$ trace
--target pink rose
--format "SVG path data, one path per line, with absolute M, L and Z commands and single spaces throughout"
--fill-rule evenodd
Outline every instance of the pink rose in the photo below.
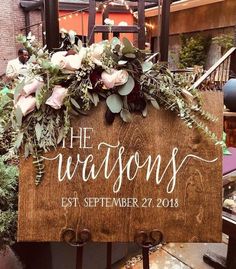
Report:
M 103 82 L 103 83 L 107 89 L 110 89 L 116 86 L 122 85 L 126 83 L 128 80 L 128 76 L 129 76 L 127 71 L 123 70 L 119 70 L 111 69 L 111 72 L 109 73 L 105 71 L 103 73 L 102 71 L 101 78 Z
M 63 103 L 63 101 L 66 95 L 67 95 L 68 89 L 63 87 L 59 85 L 56 85 L 53 89 L 52 95 L 47 99 L 46 104 L 50 106 L 55 109 L 60 109 Z
M 32 82 L 30 84 L 26 84 L 23 88 L 21 95 L 25 96 L 29 96 L 31 94 L 36 92 L 43 84 L 42 80 L 40 79 L 42 78 L 34 78 Z
M 30 95 L 26 97 L 24 96 L 20 96 L 15 106 L 20 108 L 22 112 L 23 116 L 25 116 L 34 110 L 36 105 L 36 98 Z

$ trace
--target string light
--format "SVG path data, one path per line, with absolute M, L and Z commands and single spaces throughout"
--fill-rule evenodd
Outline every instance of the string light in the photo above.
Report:
M 120 0 L 119 2 L 125 6 L 125 7 L 135 19 L 138 19 L 138 15 L 133 11 L 126 0 Z M 100 12 L 104 13 L 106 8 L 107 8 L 107 5 L 110 4 L 113 6 L 115 5 L 115 4 L 114 0 L 109 0 L 104 3 L 100 3 L 99 6 L 96 6 L 96 11 L 99 11 L 99 8 L 102 4 L 102 11 Z M 78 11 L 74 11 L 76 12 L 73 12 L 68 15 L 64 15 L 59 18 L 58 17 L 58 21 L 62 21 L 61 20 L 62 17 L 65 21 L 69 16 L 70 19 L 73 18 L 73 14 L 75 14 L 75 16 L 78 16 Z M 149 23 L 145 23 L 145 26 L 149 28 L 154 29 L 154 25 L 153 25 Z M 84 15 L 84 12 L 83 13 Z
M 135 19 L 138 19 L 138 15 L 134 13 L 134 12 L 130 7 L 128 3 L 124 0 L 121 0 L 121 1 L 125 6 L 128 11 L 129 9 L 129 11 L 133 16 Z M 152 24 L 146 23 L 145 22 L 145 26 L 149 28 L 154 29 L 154 26 Z
M 145 26 L 150 28 L 153 29 L 154 29 L 154 26 L 152 24 L 146 23 L 145 22 Z

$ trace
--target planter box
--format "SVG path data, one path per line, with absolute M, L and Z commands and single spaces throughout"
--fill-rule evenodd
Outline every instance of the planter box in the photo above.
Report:
M 135 113 L 132 123 L 124 123 L 117 117 L 113 125 L 107 126 L 104 119 L 105 107 L 102 103 L 87 116 L 81 116 L 73 121 L 73 137 L 55 151 L 45 154 L 45 177 L 39 186 L 34 185 L 35 175 L 32 159 L 21 159 L 20 166 L 18 241 L 60 241 L 64 230 L 68 228 L 76 233 L 87 228 L 91 233 L 92 241 L 103 242 L 124 242 L 133 241 L 136 233 L 141 230 L 148 232 L 156 229 L 162 232 L 166 241 L 170 242 L 221 242 L 222 176 L 222 161 L 221 148 L 213 143 L 195 130 L 188 129 L 182 121 L 173 113 L 162 110 L 158 111 L 149 106 L 147 119 Z M 220 118 L 217 123 L 206 124 L 221 138 L 223 108 L 222 93 L 218 92 L 204 92 L 203 96 L 206 109 Z M 69 171 L 71 179 L 63 175 Z

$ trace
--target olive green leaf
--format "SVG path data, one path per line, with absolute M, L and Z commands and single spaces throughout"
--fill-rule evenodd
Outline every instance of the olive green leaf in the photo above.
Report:
M 146 117 L 147 115 L 147 103 L 143 111 L 142 112 L 143 117 Z
M 154 100 L 152 97 L 151 102 L 152 105 L 155 109 L 160 110 L 160 107 L 158 103 L 155 99 Z
M 58 144 L 63 140 L 65 135 L 64 128 L 60 128 L 58 133 L 57 144 Z
M 126 53 L 124 56 L 127 58 L 131 58 L 132 59 L 136 58 L 136 55 L 133 53 Z
M 18 134 L 16 138 L 16 142 L 15 140 L 14 146 L 17 148 L 19 148 L 23 140 L 24 133 L 22 132 L 18 133 Z
M 131 53 L 131 54 L 135 52 L 135 50 L 132 44 L 128 39 L 124 37 L 123 40 L 123 44 L 124 46 L 122 50 L 123 55 Z
M 23 115 L 21 110 L 19 106 L 18 105 L 15 111 L 16 120 L 18 128 L 19 127 L 21 127 L 22 123 L 22 121 Z
M 78 109 L 80 109 L 80 106 L 74 98 L 71 98 L 70 100 L 72 104 L 73 105 Z
M 99 97 L 97 93 L 94 93 L 92 94 L 93 98 L 93 102 L 95 106 L 97 106 L 99 102 Z
M 24 149 L 24 157 L 27 158 L 29 156 L 30 152 L 29 148 L 28 143 L 26 143 Z
M 25 80 L 22 81 L 22 82 L 17 85 L 14 91 L 14 101 L 17 102 L 17 100 L 21 91 L 23 88 L 25 84 Z
M 41 125 L 38 123 L 35 125 L 35 131 L 37 140 L 39 143 L 42 133 L 43 129 Z

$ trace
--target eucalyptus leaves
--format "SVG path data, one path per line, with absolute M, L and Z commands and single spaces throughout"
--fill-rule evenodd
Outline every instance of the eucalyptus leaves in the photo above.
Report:
M 217 142 L 216 136 L 209 131 L 202 120 L 216 120 L 213 116 L 203 110 L 199 96 L 197 91 L 191 88 L 191 82 L 180 76 L 174 76 L 165 66 L 149 62 L 145 53 L 134 47 L 128 39 L 124 38 L 122 43 L 119 39 L 114 38 L 110 41 L 104 41 L 85 48 L 80 41 L 70 34 L 62 45 L 61 51 L 51 53 L 37 45 L 32 35 L 27 37 L 21 36 L 17 39 L 31 52 L 31 65 L 28 76 L 22 81 L 15 81 L 13 94 L 8 94 L 6 103 L 1 112 L 4 121 L 0 121 L 0 130 L 2 134 L 11 128 L 13 134 L 10 152 L 15 152 L 23 145 L 26 158 L 30 155 L 34 155 L 38 182 L 43 174 L 43 165 L 40 157 L 41 151 L 48 151 L 56 147 L 66 136 L 71 125 L 70 121 L 71 115 L 78 116 L 82 114 L 87 114 L 89 110 L 103 100 L 107 103 L 107 111 L 105 115 L 107 123 L 112 124 L 117 114 L 126 122 L 132 121 L 132 112 L 139 112 L 145 117 L 147 113 L 148 102 L 156 109 L 164 108 L 175 112 L 186 124 L 190 128 L 194 127 L 200 130 Z

